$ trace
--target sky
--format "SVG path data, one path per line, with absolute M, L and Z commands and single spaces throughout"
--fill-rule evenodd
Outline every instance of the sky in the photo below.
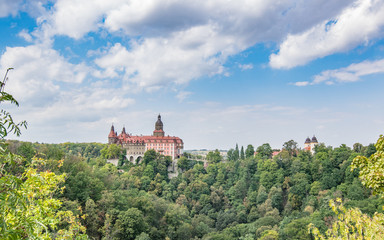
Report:
M 256 147 L 268 142 L 273 148 L 281 148 L 284 142 L 294 139 L 302 148 L 306 138 L 315 135 L 320 142 L 336 147 L 346 143 L 350 147 L 357 142 L 367 145 L 375 142 L 384 131 L 384 0 L 310 0 L 160 0 L 0 0 L 0 74 L 3 80 L 6 70 L 11 67 L 5 89 L 19 101 L 19 107 L 3 103 L 2 108 L 10 112 L 16 121 L 26 120 L 29 124 L 20 137 L 12 136 L 8 138 L 44 143 L 79 142 L 106 142 L 112 123 L 119 134 L 123 126 L 134 135 L 151 135 L 158 115 L 161 114 L 166 135 L 177 136 L 184 140 L 184 149 L 227 149 L 251 144 Z

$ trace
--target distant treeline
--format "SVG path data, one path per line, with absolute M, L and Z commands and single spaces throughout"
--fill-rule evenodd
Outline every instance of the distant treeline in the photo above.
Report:
M 38 143 L 25 142 L 16 140 L 7 140 L 8 148 L 12 153 L 21 155 L 27 159 L 37 156 L 46 159 L 54 159 L 59 160 L 63 158 L 66 154 L 79 156 L 86 158 L 96 158 L 101 156 L 100 151 L 108 144 L 96 143 L 71 143 L 69 142 L 56 144 Z

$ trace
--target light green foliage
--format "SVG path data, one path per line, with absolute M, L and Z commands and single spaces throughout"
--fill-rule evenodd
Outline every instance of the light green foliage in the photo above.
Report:
M 274 230 L 267 230 L 262 233 L 262 237 L 258 239 L 263 240 L 278 240 L 279 238 L 279 233 Z
M 334 212 L 337 216 L 337 220 L 332 224 L 332 228 L 328 229 L 324 236 L 313 224 L 309 224 L 309 232 L 313 234 L 316 240 L 321 239 L 335 239 L 333 240 L 342 239 L 352 239 L 361 240 L 365 239 L 367 240 L 384 239 L 384 214 L 375 213 L 373 217 L 367 215 L 362 213 L 358 208 L 346 209 L 343 205 L 341 199 L 337 199 L 336 202 L 332 200 L 330 202 L 330 206 Z
M 26 121 L 16 124 L 9 113 L 2 109 L 0 113 L 0 212 L 0 239 L 88 239 L 85 234 L 85 229 L 80 223 L 77 216 L 70 211 L 65 211 L 59 210 L 62 204 L 60 200 L 53 197 L 55 193 L 64 190 L 59 186 L 65 181 L 65 174 L 57 175 L 49 170 L 45 170 L 46 161 L 38 158 L 30 159 L 30 163 L 26 167 L 26 162 L 24 158 L 9 152 L 3 138 L 11 132 L 20 136 L 20 126 L 26 126 Z M 17 101 L 8 93 L 4 92 L 5 81 L 7 80 L 7 73 L 0 87 L 0 102 L 9 102 L 18 106 Z M 25 148 L 21 148 L 22 152 L 29 158 L 34 154 L 30 144 L 26 144 Z
M 21 162 L 20 157 L 12 154 L 3 152 L 0 156 L 2 165 L 0 172 L 0 184 L 2 191 L 0 191 L 0 210 L 1 214 L 0 229 L 0 239 L 19 239 L 24 238 L 51 239 L 53 233 L 55 233 L 57 239 L 86 239 L 85 230 L 78 221 L 78 216 L 74 216 L 71 211 L 59 211 L 62 202 L 52 197 L 55 192 L 59 190 L 60 184 L 64 182 L 65 174 L 59 175 L 49 171 L 40 172 L 37 170 L 45 164 L 44 160 L 33 159 L 31 166 L 27 167 L 21 175 L 16 175 L 4 170 L 11 165 Z M 58 225 L 67 223 L 67 228 L 63 229 L 58 229 Z
M 110 144 L 106 146 L 101 150 L 101 156 L 105 159 L 112 159 L 119 158 L 120 156 L 123 152 L 123 150 L 121 146 L 116 144 Z
M 351 165 L 351 170 L 358 168 L 360 172 L 359 178 L 360 178 L 363 184 L 367 187 L 372 189 L 376 193 L 380 194 L 384 194 L 384 137 L 382 134 L 375 145 L 376 152 L 368 158 L 364 156 L 359 156 L 354 159 Z

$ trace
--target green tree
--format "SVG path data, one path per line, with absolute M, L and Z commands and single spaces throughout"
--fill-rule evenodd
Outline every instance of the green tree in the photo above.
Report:
M 353 151 L 357 153 L 362 153 L 363 147 L 364 146 L 360 143 L 355 143 L 353 146 Z
M 384 136 L 381 135 L 374 146 L 376 150 L 375 153 L 371 154 L 368 158 L 364 156 L 358 156 L 353 159 L 351 166 L 352 171 L 357 168 L 359 169 L 359 177 L 363 185 L 367 187 L 372 189 L 376 194 L 384 194 Z
M 234 153 L 234 148 L 233 150 L 232 148 L 228 150 L 227 155 L 227 159 L 230 161 L 234 161 L 235 160 Z
M 243 145 L 241 148 L 240 155 L 240 159 L 244 160 L 245 159 L 245 155 Z
M 261 158 L 265 158 L 268 159 L 272 157 L 273 150 L 272 149 L 270 145 L 268 144 L 270 143 L 266 143 L 258 147 L 256 151 L 257 151 L 257 153 Z
M 297 152 L 298 146 L 297 142 L 294 141 L 294 140 L 290 140 L 288 141 L 283 144 L 283 148 L 288 152 L 291 157 L 293 156 L 297 156 Z
M 17 150 L 17 153 L 22 156 L 26 159 L 28 160 L 26 161 L 31 161 L 31 159 L 35 156 L 36 152 L 32 144 L 32 143 L 27 142 L 23 142 Z
M 368 145 L 366 150 L 365 152 L 365 156 L 368 157 L 369 157 L 376 152 L 376 148 L 374 144 L 372 144 L 372 143 Z
M 233 152 L 233 160 L 238 160 L 240 156 L 239 147 L 238 149 L 238 144 L 236 144 L 235 150 Z
M 148 150 L 144 153 L 144 156 L 143 161 L 146 165 L 147 164 L 155 160 L 157 156 L 157 154 L 155 150 L 151 149 L 150 149 Z
M 136 208 L 131 208 L 126 211 L 122 212 L 118 215 L 118 219 L 116 220 L 116 224 L 115 226 L 118 230 L 120 239 L 124 239 L 131 240 L 135 239 L 137 236 L 143 232 L 147 231 L 148 227 L 147 223 L 145 222 L 143 213 L 138 209 Z
M 106 146 L 101 150 L 101 156 L 105 159 L 114 159 L 119 158 L 123 151 L 122 147 L 120 145 L 114 144 L 110 144 Z
M 16 124 L 9 113 L 2 109 L 0 113 L 0 209 L 1 216 L 0 219 L 0 239 L 51 239 L 54 235 L 56 239 L 86 239 L 85 229 L 79 222 L 77 217 L 70 211 L 60 211 L 61 201 L 52 196 L 61 190 L 59 185 L 64 182 L 65 174 L 57 175 L 50 171 L 42 171 L 39 169 L 44 169 L 45 161 L 40 159 L 33 159 L 29 165 L 25 167 L 25 159 L 20 156 L 10 153 L 3 139 L 11 132 L 19 136 L 21 132 L 19 127 L 26 126 L 26 121 Z M 8 93 L 4 92 L 5 83 L 7 79 L 8 69 L 0 88 L 0 103 L 5 102 L 9 102 L 18 106 L 17 101 Z M 61 225 L 67 226 L 64 228 L 57 228 Z
M 331 200 L 329 204 L 333 211 L 339 218 L 333 223 L 331 228 L 324 235 L 312 224 L 309 225 L 309 229 L 316 239 L 384 239 L 384 214 L 376 212 L 371 218 L 368 214 L 363 214 L 360 209 L 356 208 L 348 209 L 344 207 L 340 198 L 335 201 Z M 360 170 L 359 177 L 364 186 L 372 189 L 374 193 L 383 196 L 384 192 L 384 137 L 382 134 L 375 145 L 376 151 L 368 157 L 360 156 L 355 157 L 351 165 L 351 171 L 357 168 Z
M 222 161 L 222 156 L 221 156 L 219 151 L 216 149 L 213 153 L 212 151 L 208 153 L 206 158 L 209 163 L 220 163 L 218 162 Z
M 101 223 L 98 215 L 98 211 L 97 207 L 95 203 L 92 199 L 88 199 L 86 202 L 85 207 L 85 215 L 86 213 L 85 223 L 87 235 L 94 238 L 98 238 L 99 236 L 99 231 L 98 231 L 101 226 L 100 225 Z
M 384 215 L 381 213 L 375 213 L 373 217 L 362 213 L 360 209 L 356 208 L 349 209 L 347 210 L 343 205 L 341 199 L 336 199 L 336 201 L 330 200 L 330 206 L 335 214 L 336 214 L 338 219 L 333 223 L 331 228 L 323 235 L 318 228 L 316 228 L 313 224 L 309 224 L 309 231 L 312 233 L 316 240 L 331 239 L 329 240 L 348 239 L 357 239 L 361 240 L 365 239 L 369 240 L 380 239 L 384 239 Z
M 254 151 L 255 153 L 253 145 L 249 144 L 246 149 L 245 152 L 246 159 L 247 158 L 249 158 L 254 156 Z

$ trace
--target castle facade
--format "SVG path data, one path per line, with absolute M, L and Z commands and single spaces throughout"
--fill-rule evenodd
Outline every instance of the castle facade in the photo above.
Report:
M 124 127 L 119 135 L 115 132 L 113 124 L 108 137 L 108 143 L 121 145 L 126 151 L 126 158 L 131 162 L 135 164 L 141 162 L 144 155 L 145 151 L 152 149 L 161 154 L 166 156 L 170 156 L 173 160 L 180 157 L 183 153 L 183 141 L 179 137 L 171 136 L 165 136 L 165 133 L 163 129 L 163 124 L 159 113 L 157 120 L 155 124 L 155 129 L 152 136 L 135 136 L 127 134 Z

